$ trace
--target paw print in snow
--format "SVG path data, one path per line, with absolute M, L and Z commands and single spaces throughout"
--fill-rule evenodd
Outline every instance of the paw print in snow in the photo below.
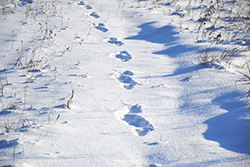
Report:
M 142 113 L 141 106 L 137 104 L 130 108 L 129 113 L 125 114 L 123 120 L 125 121 L 130 125 L 136 127 L 136 132 L 137 132 L 139 136 L 143 136 L 147 135 L 147 133 L 154 130 L 154 129 L 153 125 L 149 123 L 146 119 L 139 115 L 138 114 L 138 113 Z
M 103 32 L 107 32 L 108 30 L 106 27 L 105 29 L 105 25 L 103 23 L 99 23 L 98 26 L 95 27 L 96 29 Z
M 129 89 L 135 88 L 134 87 L 137 83 L 130 77 L 134 75 L 134 73 L 130 71 L 126 71 L 124 72 L 119 76 L 118 80 L 126 85 L 124 85 L 124 88 Z
M 118 39 L 114 37 L 111 37 L 108 42 L 112 44 L 114 44 L 118 46 L 120 46 L 124 45 L 124 43 L 120 41 L 116 40 Z
M 123 51 L 122 51 L 118 54 L 115 55 L 116 58 L 121 59 L 122 62 L 126 62 L 130 60 L 131 58 L 132 60 L 132 56 L 125 50 Z

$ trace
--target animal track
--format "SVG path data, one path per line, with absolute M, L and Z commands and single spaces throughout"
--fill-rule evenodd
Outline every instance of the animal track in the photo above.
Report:
M 86 4 L 82 1 L 81 1 L 77 4 L 80 5 L 84 5 Z
M 130 77 L 134 75 L 134 74 L 133 72 L 126 70 L 128 71 L 123 72 L 119 77 L 118 80 L 123 83 L 125 84 L 124 87 L 124 88 L 128 89 L 132 89 L 137 83 Z
M 97 19 L 97 18 L 101 17 L 95 12 L 93 12 L 89 15 Z
M 90 10 L 91 9 L 93 8 L 89 5 L 86 5 L 86 9 Z
M 139 136 L 144 136 L 149 132 L 154 130 L 154 129 L 153 125 L 149 123 L 146 119 L 139 115 L 136 114 L 141 113 L 142 113 L 141 106 L 137 104 L 133 106 L 132 106 L 127 114 L 125 115 L 124 116 L 123 120 L 127 122 L 130 125 L 136 127 L 136 132 L 137 132 Z
M 22 6 L 33 3 L 33 0 L 20 0 L 21 2 L 21 3 L 17 5 Z
M 98 26 L 95 27 L 96 29 L 103 32 L 107 32 L 108 30 L 106 27 L 105 29 L 105 25 L 103 23 L 99 23 Z
M 118 46 L 120 46 L 124 45 L 124 43 L 120 41 L 117 41 L 117 38 L 113 37 L 111 37 L 108 42 L 112 44 L 114 44 Z
M 121 59 L 122 62 L 126 62 L 130 60 L 131 58 L 132 60 L 132 56 L 125 50 L 123 51 L 122 51 L 114 56 L 117 57 L 115 58 Z
M 129 113 L 133 113 L 134 114 L 138 113 L 142 113 L 141 106 L 140 107 L 137 103 L 136 105 L 132 106 L 130 109 Z

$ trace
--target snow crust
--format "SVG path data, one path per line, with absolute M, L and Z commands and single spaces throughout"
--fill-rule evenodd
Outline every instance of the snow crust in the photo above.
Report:
M 41 167 L 50 166 L 67 167 L 71 166 L 102 167 L 124 167 L 141 166 L 145 167 L 186 166 L 250 166 L 250 111 L 245 99 L 249 88 L 249 82 L 236 82 L 243 79 L 242 73 L 248 72 L 239 66 L 246 57 L 240 56 L 235 58 L 230 67 L 218 61 L 212 66 L 200 66 L 197 62 L 198 53 L 196 40 L 197 32 L 190 31 L 196 26 L 195 18 L 199 19 L 200 9 L 193 9 L 193 19 L 182 19 L 181 14 L 187 13 L 175 9 L 177 3 L 182 6 L 187 6 L 189 1 L 105 0 L 88 0 L 80 1 L 53 0 L 49 1 L 37 0 L 5 0 L 0 4 L 4 7 L 0 16 L 0 84 L 1 88 L 0 129 L 0 166 Z M 199 47 L 205 47 L 209 44 L 205 43 L 199 43 Z M 224 1 L 229 5 L 234 2 Z M 223 43 L 217 46 L 224 47 Z M 215 49 L 214 53 L 220 52 Z

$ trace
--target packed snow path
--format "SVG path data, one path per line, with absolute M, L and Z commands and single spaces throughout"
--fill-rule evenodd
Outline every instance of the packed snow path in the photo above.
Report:
M 17 20 L 20 25 L 13 25 L 12 29 L 13 36 L 11 40 L 24 42 L 4 42 L 9 39 L 1 34 L 1 42 L 4 47 L 2 53 L 7 54 L 16 48 L 21 47 L 23 52 L 32 53 L 32 48 L 40 48 L 38 31 L 47 32 L 38 26 L 47 25 L 51 31 L 50 37 L 55 37 L 54 41 L 48 41 L 48 46 L 40 49 L 40 55 L 45 54 L 50 67 L 42 70 L 34 69 L 23 75 L 24 69 L 20 68 L 16 73 L 10 66 L 19 57 L 12 54 L 12 58 L 2 58 L 9 66 L 7 72 L 1 66 L 0 73 L 10 78 L 10 85 L 5 86 L 7 90 L 15 89 L 23 90 L 23 85 L 27 84 L 19 99 L 21 105 L 31 108 L 21 117 L 36 123 L 23 131 L 4 133 L 0 134 L 0 165 L 33 166 L 66 166 L 120 167 L 141 166 L 150 167 L 167 166 L 248 166 L 250 162 L 249 127 L 249 118 L 241 120 L 240 117 L 249 114 L 246 104 L 239 100 L 233 83 L 226 82 L 228 78 L 238 79 L 234 74 L 212 68 L 196 68 L 190 60 L 195 57 L 196 47 L 190 44 L 192 37 L 184 30 L 180 32 L 177 26 L 171 20 L 179 17 L 150 11 L 146 8 L 139 8 L 137 2 L 111 0 L 91 1 L 93 0 L 75 1 L 55 3 L 61 10 L 61 17 L 53 16 L 47 17 L 27 18 L 7 16 L 1 20 L 5 26 Z M 39 2 L 24 1 L 17 8 L 17 13 L 31 5 L 39 5 Z M 223 101 L 236 100 L 232 105 L 238 108 L 228 107 Z M 235 126 L 231 131 L 227 128 L 232 120 Z M 11 119 L 11 113 L 0 120 Z M 239 109 L 239 113 L 233 112 Z

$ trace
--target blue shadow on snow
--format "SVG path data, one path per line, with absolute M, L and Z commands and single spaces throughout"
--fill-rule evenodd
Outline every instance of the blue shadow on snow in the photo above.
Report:
M 120 82 L 125 84 L 124 87 L 125 88 L 129 90 L 130 89 L 134 88 L 134 87 L 137 83 L 130 77 L 134 75 L 134 74 L 133 72 L 126 70 L 128 71 L 123 72 L 119 77 L 118 79 Z
M 112 37 L 107 41 L 111 44 L 114 44 L 118 46 L 120 46 L 124 45 L 124 43 L 120 41 L 116 40 L 118 39 L 114 37 Z
M 161 51 L 153 52 L 153 54 L 156 54 L 167 55 L 171 57 L 175 57 L 181 54 L 185 54 L 184 53 L 196 50 L 196 48 L 188 45 L 184 45 L 178 44 L 179 37 L 177 35 L 179 34 L 172 25 L 168 25 L 158 28 L 157 28 L 152 25 L 156 22 L 148 22 L 150 23 L 145 23 L 137 27 L 141 29 L 141 30 L 137 35 L 130 37 L 125 38 L 125 39 L 130 40 L 142 40 L 153 43 L 159 44 L 163 44 L 168 48 L 166 49 Z
M 24 6 L 24 5 L 33 3 L 33 0 L 18 0 L 22 3 L 19 4 L 19 6 Z
M 208 127 L 207 131 L 203 134 L 206 139 L 215 141 L 219 143 L 221 147 L 234 152 L 250 154 L 250 119 L 243 118 L 247 116 L 247 114 L 249 118 L 250 112 L 249 108 L 247 105 L 245 100 L 239 100 L 239 97 L 245 96 L 241 94 L 236 92 L 231 92 L 231 93 L 221 96 L 213 100 L 213 103 L 219 104 L 221 108 L 229 111 L 226 113 L 210 119 L 204 122 Z
M 163 44 L 168 45 L 175 44 L 176 42 L 179 38 L 174 35 L 176 35 L 179 33 L 175 31 L 173 26 L 167 25 L 159 28 L 155 28 L 155 27 L 151 25 L 155 23 L 156 22 L 148 22 L 150 23 L 145 23 L 139 26 L 138 28 L 142 29 L 141 30 L 137 35 L 130 37 L 124 39 L 140 40 L 144 40 L 148 42 L 155 43 Z
M 18 143 L 17 139 L 13 139 L 15 140 L 6 141 L 8 140 L 1 140 L 0 143 L 0 149 L 4 149 L 14 147 L 14 145 L 17 145 Z
M 130 60 L 131 59 L 132 59 L 131 53 L 130 55 L 125 49 L 124 51 L 122 51 L 118 54 L 115 55 L 116 58 L 121 60 L 122 62 L 126 62 Z
M 146 119 L 139 115 L 131 114 L 127 114 L 125 115 L 123 120 L 127 122 L 128 124 L 138 128 L 137 130 L 136 128 L 136 132 L 137 132 L 139 136 L 144 136 L 149 132 L 154 130 L 154 128 Z
M 193 47 L 187 45 L 177 44 L 179 45 L 175 45 L 168 48 L 164 50 L 156 52 L 153 52 L 153 54 L 169 55 L 167 56 L 171 57 L 175 57 L 179 55 L 187 52 L 191 52 L 195 50 L 197 48 Z
M 101 17 L 95 12 L 93 12 L 89 15 L 97 19 L 97 18 Z
M 126 114 L 123 119 L 125 121 L 130 125 L 136 127 L 136 132 L 137 132 L 139 136 L 144 136 L 151 131 L 155 130 L 154 129 L 153 125 L 148 121 L 146 119 L 139 115 L 136 114 L 141 113 L 142 113 L 141 106 L 137 104 L 136 104 L 129 109 L 129 113 Z M 155 143 L 151 143 L 151 145 L 156 145 Z
M 108 30 L 106 27 L 105 29 L 105 25 L 103 23 L 99 23 L 98 26 L 95 27 L 96 29 L 103 32 L 107 32 Z

